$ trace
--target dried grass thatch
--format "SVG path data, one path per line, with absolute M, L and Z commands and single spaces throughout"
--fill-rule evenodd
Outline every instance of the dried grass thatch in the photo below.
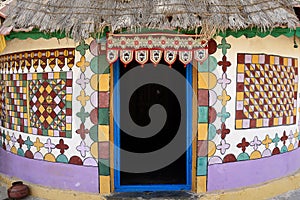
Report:
M 170 29 L 193 29 L 202 28 L 201 33 L 208 38 L 212 37 L 216 32 L 228 29 L 237 30 L 252 27 L 258 27 L 264 30 L 282 25 L 291 28 L 295 28 L 298 22 L 298 20 L 292 8 L 296 1 L 292 0 L 15 0 L 10 6 L 10 12 L 5 24 L 9 26 L 24 28 L 31 26 L 37 27 L 42 31 L 64 31 L 69 34 L 76 40 L 84 39 L 90 37 L 90 33 L 100 32 L 108 25 L 112 31 L 124 28 L 134 29 L 141 28 Z

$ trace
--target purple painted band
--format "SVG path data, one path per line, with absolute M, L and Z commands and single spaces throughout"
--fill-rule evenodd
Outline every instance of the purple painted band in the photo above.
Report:
M 294 173 L 299 170 L 300 166 L 300 149 L 298 149 L 293 151 L 277 155 L 271 157 L 263 158 L 255 160 L 244 161 L 222 164 L 212 165 L 208 167 L 208 183 L 207 187 L 209 192 L 210 191 L 227 190 L 259 184 L 275 179 L 283 177 Z
M 35 160 L 30 159 L 15 155 L 0 148 L 0 156 L 1 160 L 0 165 L 0 172 L 8 176 L 15 177 L 31 183 L 49 187 L 68 190 L 72 190 L 82 192 L 95 193 L 99 193 L 99 181 L 98 168 L 96 167 L 79 166 L 70 164 L 57 163 Z

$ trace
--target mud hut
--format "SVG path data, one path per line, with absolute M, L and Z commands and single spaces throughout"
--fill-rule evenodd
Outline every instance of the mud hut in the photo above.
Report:
M 293 174 L 300 168 L 298 80 L 299 37 L 297 1 L 283 0 L 270 1 L 262 0 L 151 0 L 15 0 L 4 6 L 8 10 L 0 32 L 5 36 L 2 45 L 4 49 L 0 56 L 0 110 L 1 128 L 0 171 L 4 180 L 14 176 L 29 183 L 58 189 L 94 193 L 101 195 L 119 192 L 153 191 L 191 191 L 197 193 L 221 191 L 249 187 Z M 266 192 L 258 190 L 259 194 Z

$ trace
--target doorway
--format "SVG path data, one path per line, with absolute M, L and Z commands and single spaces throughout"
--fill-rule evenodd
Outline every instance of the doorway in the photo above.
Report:
M 172 65 L 172 69 L 168 67 L 166 63 L 161 62 L 162 66 L 157 67 L 166 67 L 166 69 L 174 70 L 183 77 L 185 78 L 184 84 L 180 84 L 175 80 L 170 77 L 164 77 L 179 90 L 185 94 L 185 99 L 179 100 L 173 92 L 168 87 L 155 83 L 148 83 L 139 87 L 132 93 L 129 103 L 123 100 L 128 92 L 129 85 L 134 84 L 136 80 L 132 78 L 128 81 L 122 82 L 114 92 L 114 114 L 115 118 L 114 125 L 114 138 L 115 146 L 114 150 L 115 156 L 115 176 L 114 174 L 115 192 L 149 191 L 191 190 L 191 175 L 192 151 L 191 147 L 192 107 L 192 92 L 189 86 L 192 84 L 192 65 L 185 66 L 178 60 Z M 135 172 L 134 167 L 140 164 L 138 160 L 130 159 L 122 150 L 142 155 L 150 152 L 154 152 L 162 148 L 171 143 L 178 134 L 179 124 L 185 128 L 181 129 L 180 138 L 180 148 L 185 149 L 176 159 L 162 167 L 155 169 Z M 128 129 L 124 131 L 122 127 L 126 125 L 128 119 L 119 112 L 125 107 L 128 107 L 130 116 L 133 122 L 139 126 L 144 127 L 151 123 L 151 118 L 149 115 L 149 111 L 153 105 L 159 105 L 164 108 L 167 116 L 163 127 L 154 135 L 150 137 L 137 137 L 128 133 Z M 114 85 L 128 73 L 137 67 L 143 69 L 137 62 L 133 61 L 125 67 L 119 60 L 114 65 Z M 152 164 L 168 158 L 157 155 L 151 160 Z M 133 168 L 132 170 L 122 170 L 123 165 L 128 164 L 128 159 Z M 143 135 L 143 131 L 137 134 Z M 129 131 L 136 131 L 134 128 Z M 144 67 L 154 67 L 149 65 Z M 184 106 L 180 105 L 184 101 Z M 169 151 L 170 155 L 174 152 Z

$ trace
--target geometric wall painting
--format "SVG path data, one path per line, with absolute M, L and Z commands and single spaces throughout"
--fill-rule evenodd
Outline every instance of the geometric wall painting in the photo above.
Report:
M 5 94 L 5 90 L 6 88 L 4 79 L 4 75 L 2 74 L 0 74 L 0 121 L 1 121 L 0 125 L 3 126 L 4 126 L 4 122 L 6 118 L 7 114 L 6 116 L 6 111 Z
M 298 60 L 295 58 L 289 58 L 271 55 L 259 54 L 238 54 L 237 80 L 236 111 L 236 129 L 243 129 L 267 127 L 295 124 L 296 122 L 297 99 L 298 81 Z
M 29 113 L 30 115 L 30 127 L 32 127 L 29 132 L 30 133 L 41 135 L 55 136 L 66 137 L 71 137 L 72 115 L 72 76 L 68 77 L 69 72 L 55 72 L 51 73 L 38 74 L 34 77 L 29 74 L 28 75 L 30 107 Z
M 28 123 L 28 119 L 27 94 L 27 86 L 26 75 L 15 74 L 11 74 L 9 75 L 5 75 L 6 89 L 5 99 L 7 116 L 6 119 L 6 128 L 24 132 L 24 131 L 27 132 Z
M 33 73 L 23 74 L 2 74 L 2 78 L 0 84 L 0 120 L 4 127 L 17 131 L 38 135 L 60 137 L 72 137 L 72 71 L 66 72 Z

